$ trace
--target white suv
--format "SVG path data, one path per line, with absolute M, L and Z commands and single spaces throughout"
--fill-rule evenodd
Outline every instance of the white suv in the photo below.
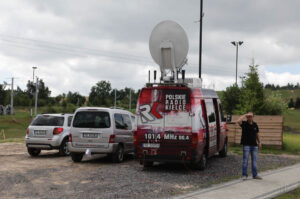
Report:
M 109 108 L 91 107 L 81 107 L 83 108 L 78 108 L 74 114 L 70 131 L 68 148 L 71 153 L 72 160 L 75 162 L 81 162 L 84 153 L 91 154 L 109 154 L 114 162 L 122 162 L 125 153 L 133 152 L 133 133 L 135 129 L 135 115 L 125 110 Z
M 67 146 L 68 140 L 69 139 L 70 125 L 72 120 L 73 114 L 41 114 L 36 117 L 32 122 L 27 129 L 26 135 L 25 139 L 28 152 L 31 156 L 38 156 L 42 150 L 47 150 L 58 149 L 61 155 L 69 155 L 70 153 Z

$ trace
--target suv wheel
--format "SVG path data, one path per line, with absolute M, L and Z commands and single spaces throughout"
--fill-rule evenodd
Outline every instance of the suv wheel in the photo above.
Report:
M 119 163 L 123 161 L 124 157 L 124 149 L 122 145 L 118 145 L 118 147 L 115 153 L 112 154 L 112 161 L 116 163 Z
M 82 159 L 84 154 L 82 153 L 70 153 L 71 155 L 71 159 L 72 157 L 73 162 L 81 162 Z
M 227 155 L 227 140 L 224 144 L 223 149 L 219 152 L 219 156 L 222 157 L 226 157 Z
M 70 155 L 70 151 L 68 149 L 68 138 L 67 138 L 62 141 L 64 142 L 62 142 L 60 147 L 59 150 L 60 155 L 67 156 L 65 155 Z
M 35 157 L 39 155 L 41 151 L 40 149 L 31 148 L 27 148 L 29 154 L 33 157 Z

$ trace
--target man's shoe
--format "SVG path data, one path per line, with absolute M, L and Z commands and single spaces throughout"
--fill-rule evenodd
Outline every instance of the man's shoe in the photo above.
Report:
M 261 177 L 257 175 L 258 176 L 253 177 L 253 179 L 260 180 L 262 180 L 262 177 Z
M 247 176 L 243 176 L 242 179 L 243 181 L 247 180 Z

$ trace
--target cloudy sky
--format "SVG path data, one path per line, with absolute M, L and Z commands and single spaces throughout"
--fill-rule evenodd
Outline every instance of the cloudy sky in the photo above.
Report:
M 52 92 L 52 96 L 68 91 L 79 92 L 84 95 L 88 95 L 91 87 L 99 80 L 109 80 L 114 88 L 131 87 L 135 89 L 141 88 L 147 81 L 148 70 L 159 70 L 158 66 L 152 60 L 149 50 L 148 43 L 151 32 L 155 25 L 164 20 L 173 20 L 179 23 L 187 33 L 189 41 L 188 65 L 184 67 L 190 77 L 198 77 L 198 59 L 199 23 L 195 22 L 199 20 L 200 0 L 66 0 L 62 1 L 54 0 L 26 0 L 0 1 L 0 84 L 4 81 L 9 82 L 12 76 L 16 77 L 16 85 L 24 89 L 28 79 L 32 80 L 32 67 L 37 65 L 36 75 L 43 79 Z M 235 47 L 229 42 L 234 41 L 245 41 L 239 49 L 239 71 L 238 76 L 242 76 L 248 70 L 248 66 L 254 57 L 256 64 L 260 65 L 259 69 L 261 80 L 265 83 L 283 84 L 300 82 L 300 0 L 247 0 L 204 0 L 203 47 L 203 86 L 222 90 L 235 82 Z

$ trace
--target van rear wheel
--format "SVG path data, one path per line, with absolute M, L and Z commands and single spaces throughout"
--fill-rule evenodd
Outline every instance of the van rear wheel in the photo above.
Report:
M 40 149 L 32 148 L 27 148 L 28 152 L 30 155 L 30 156 L 35 157 L 39 155 L 41 151 Z
M 71 157 L 74 163 L 75 162 L 81 162 L 81 161 L 83 157 L 83 153 L 71 153 Z
M 223 149 L 219 152 L 219 156 L 222 157 L 226 157 L 227 155 L 227 148 L 228 150 L 227 144 L 227 140 L 224 144 Z
M 124 149 L 122 145 L 118 145 L 116 152 L 112 154 L 112 161 L 115 163 L 119 163 L 123 161 L 124 159 Z
M 198 162 L 194 162 L 193 165 L 195 169 L 202 170 L 206 169 L 207 165 L 207 159 L 205 154 L 202 154 L 200 160 Z

